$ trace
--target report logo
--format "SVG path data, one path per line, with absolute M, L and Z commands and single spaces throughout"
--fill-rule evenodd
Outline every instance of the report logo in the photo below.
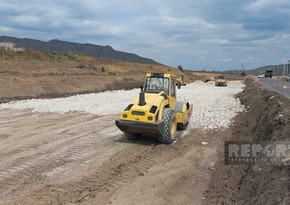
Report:
M 234 141 L 225 141 L 225 164 L 230 165 L 248 164 L 250 165 L 254 164 L 267 165 L 290 165 L 290 141 L 278 141 L 256 142 Z

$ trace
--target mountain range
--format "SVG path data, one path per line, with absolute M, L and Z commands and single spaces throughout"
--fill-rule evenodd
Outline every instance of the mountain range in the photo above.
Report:
M 40 51 L 51 52 L 72 52 L 95 57 L 115 60 L 119 60 L 139 63 L 152 64 L 161 64 L 151 59 L 142 57 L 135 54 L 121 51 L 114 50 L 111 46 L 103 46 L 86 43 L 85 44 L 63 41 L 55 39 L 46 42 L 38 40 L 26 38 L 17 38 L 9 36 L 0 36 L 0 42 L 6 42 L 15 43 L 15 47 L 19 47 L 31 49 Z

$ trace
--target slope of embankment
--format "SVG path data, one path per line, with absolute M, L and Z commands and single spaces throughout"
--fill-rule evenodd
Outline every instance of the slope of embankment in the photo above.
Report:
M 216 170 L 212 176 L 211 183 L 206 194 L 206 204 L 232 204 L 247 205 L 252 204 L 259 205 L 290 204 L 290 200 L 289 196 L 290 190 L 290 171 L 289 166 L 283 165 L 255 165 L 251 166 L 243 165 L 224 165 L 224 156 L 221 155 Z M 246 87 L 242 93 L 237 96 L 245 106 L 246 111 L 235 117 L 235 122 L 232 126 L 232 139 L 228 140 L 239 141 L 289 141 L 290 135 L 290 100 L 273 91 L 269 91 L 257 83 L 254 79 L 250 77 L 246 81 Z

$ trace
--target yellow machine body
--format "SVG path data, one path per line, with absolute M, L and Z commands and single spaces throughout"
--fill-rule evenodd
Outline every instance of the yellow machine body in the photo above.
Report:
M 175 133 L 174 129 L 181 127 L 183 128 L 187 126 L 192 114 L 192 104 L 184 102 L 176 102 L 176 76 L 169 74 L 157 73 L 147 73 L 144 89 L 142 87 L 139 96 L 134 99 L 121 114 L 121 119 L 115 121 L 116 126 L 126 134 L 149 134 L 161 137 L 166 134 L 170 128 L 172 136 L 171 140 L 164 142 L 169 143 L 173 140 Z M 168 128 L 169 124 L 174 127 Z M 171 122 L 168 121 L 170 117 Z
M 216 80 L 215 81 L 215 86 L 227 86 L 227 82 L 225 78 L 225 76 L 218 76 Z

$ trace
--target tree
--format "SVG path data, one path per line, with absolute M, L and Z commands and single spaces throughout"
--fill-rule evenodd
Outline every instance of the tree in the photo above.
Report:
M 182 65 L 178 65 L 178 69 L 181 71 L 183 71 L 183 69 Z

